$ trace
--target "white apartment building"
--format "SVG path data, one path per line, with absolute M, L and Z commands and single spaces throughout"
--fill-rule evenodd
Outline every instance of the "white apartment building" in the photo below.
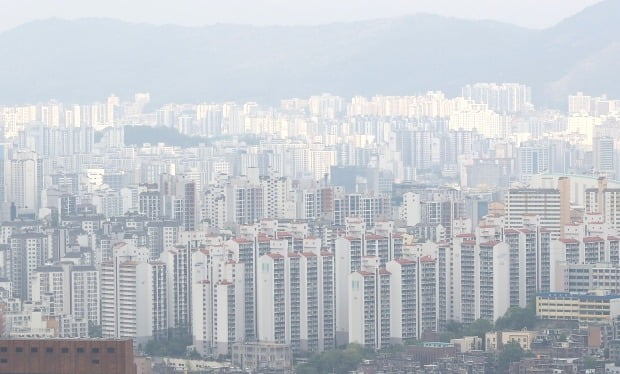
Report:
M 191 295 L 191 288 L 190 284 L 191 276 L 191 259 L 189 246 L 185 245 L 175 245 L 177 246 L 167 248 L 162 255 L 161 260 L 165 265 L 167 284 L 167 292 L 166 299 L 168 303 L 167 308 L 168 320 L 167 325 L 169 329 L 176 329 L 180 332 L 189 333 L 191 324 L 191 307 L 190 303 Z
M 69 262 L 63 262 L 58 264 L 40 267 L 35 270 L 32 277 L 32 302 L 37 303 L 42 303 L 48 300 L 51 301 L 48 312 L 52 316 L 59 316 L 70 315 L 72 320 L 90 322 L 98 326 L 100 321 L 99 273 L 93 266 L 76 266 Z
M 226 198 L 225 190 L 224 186 L 215 185 L 209 186 L 203 192 L 202 217 L 204 223 L 210 227 L 216 228 L 223 227 L 228 218 L 227 219 Z
M 477 256 L 475 236 L 472 234 L 462 234 L 456 236 L 454 240 L 454 259 L 452 276 L 454 281 L 454 298 L 452 314 L 462 323 L 471 323 L 477 319 L 476 297 L 478 281 L 476 275 L 476 254 Z
M 125 243 L 118 243 L 115 248 L 115 253 L 112 260 L 102 262 L 100 273 L 101 301 L 101 317 L 102 333 L 104 337 L 119 338 L 131 338 L 137 343 L 144 343 L 152 338 L 164 335 L 167 331 L 168 326 L 166 265 L 161 262 L 148 262 L 148 249 L 144 247 L 137 248 Z
M 29 233 L 20 233 L 12 234 L 8 241 L 10 248 L 10 267 L 9 272 L 12 289 L 12 295 L 23 300 L 30 300 L 32 297 L 31 291 L 32 291 L 31 283 L 32 275 L 36 269 L 44 265 L 47 260 L 51 257 L 49 252 L 48 237 L 41 233 L 31 232 Z
M 245 264 L 240 264 L 233 260 L 228 259 L 226 248 L 219 242 L 215 241 L 200 250 L 192 253 L 192 283 L 191 287 L 192 297 L 192 330 L 194 345 L 199 353 L 206 356 L 229 355 L 233 343 L 244 340 L 245 336 L 245 278 Z
M 66 314 L 70 314 L 70 298 L 71 292 L 69 278 L 69 265 L 59 266 L 45 266 L 37 268 L 33 273 L 31 285 L 32 289 L 31 293 L 33 302 L 40 303 L 46 298 L 46 294 L 52 294 L 51 302 L 48 313 L 53 316 L 60 316 Z
M 418 277 L 416 283 L 418 288 L 417 293 L 418 295 L 417 322 L 417 338 L 421 339 L 424 333 L 431 333 L 438 332 L 438 288 L 439 284 L 438 280 L 439 276 L 438 271 L 438 261 L 430 256 L 421 256 L 417 262 L 418 266 L 417 273 Z
M 577 239 L 572 237 L 556 240 L 552 242 L 552 251 L 556 262 L 568 264 L 590 264 L 607 263 L 617 266 L 620 258 L 620 237 L 608 236 L 604 238 L 599 236 L 591 236 L 583 237 Z
M 478 260 L 476 264 L 479 277 L 477 288 L 477 318 L 486 319 L 490 321 L 496 321 L 499 317 L 503 316 L 510 306 L 510 298 L 506 290 L 509 289 L 510 279 L 509 269 L 510 261 L 509 246 L 505 243 L 497 241 L 483 243 L 477 246 L 478 256 Z
M 452 303 L 452 312 L 462 323 L 470 323 L 481 318 L 493 321 L 504 315 L 510 305 L 510 281 L 510 253 L 508 244 L 495 240 L 478 244 L 474 235 L 463 234 L 456 237 L 454 243 L 454 260 L 451 274 L 456 291 Z
M 161 217 L 162 213 L 162 199 L 159 191 L 144 191 L 139 194 L 139 203 L 138 207 L 140 214 L 144 215 L 150 219 L 157 219 Z
M 504 241 L 508 244 L 510 253 L 510 284 L 509 288 L 510 298 L 510 306 L 516 306 L 525 307 L 527 303 L 533 299 L 538 289 L 538 274 L 540 258 L 539 257 L 539 247 L 538 234 L 536 231 L 527 229 L 506 229 L 504 232 Z
M 336 312 L 336 345 L 347 344 L 349 335 L 349 282 L 349 274 L 362 269 L 362 259 L 364 255 L 361 238 L 350 236 L 337 238 L 335 241 L 335 280 Z
M 264 209 L 265 207 L 265 194 L 263 189 L 259 184 L 255 184 L 249 180 L 243 179 L 235 179 L 227 184 L 225 191 L 226 213 L 226 219 L 237 224 L 252 224 L 258 222 L 261 218 L 266 218 Z
M 283 344 L 287 343 L 286 318 L 287 318 L 286 285 L 285 278 L 286 271 L 285 256 L 277 253 L 270 253 L 259 257 L 256 276 L 257 278 L 257 296 L 258 336 L 258 341 L 268 341 Z
M 585 191 L 585 209 L 587 213 L 596 213 L 601 214 L 604 222 L 613 230 L 620 230 L 620 188 L 606 188 L 604 185 L 598 188 L 590 188 Z
M 5 171 L 5 178 L 7 190 L 5 199 L 9 202 L 14 202 L 17 209 L 23 209 L 37 213 L 39 208 L 40 199 L 43 183 L 43 164 L 37 153 L 30 151 L 16 151 L 8 162 L 8 167 Z
M 391 311 L 390 336 L 392 344 L 403 344 L 409 340 L 418 338 L 418 310 L 417 263 L 413 261 L 405 259 L 396 259 L 387 263 L 386 270 L 391 273 L 390 282 L 390 301 Z
M 271 241 L 271 251 L 259 257 L 257 272 L 257 303 L 258 337 L 260 341 L 274 341 L 289 344 L 293 352 L 318 352 L 335 347 L 334 337 L 335 329 L 334 268 L 333 257 L 331 253 L 321 251 L 320 241 L 315 239 L 305 239 L 299 252 L 290 252 L 291 244 L 284 240 Z
M 295 219 L 295 212 L 292 205 L 288 204 L 289 200 L 294 196 L 293 194 L 291 180 L 286 177 L 274 177 L 260 176 L 260 184 L 264 193 L 263 206 L 262 210 L 265 216 L 265 217 L 275 219 Z
M 506 227 L 518 229 L 524 227 L 524 218 L 528 216 L 538 216 L 540 220 L 540 225 L 551 230 L 554 234 L 554 238 L 558 237 L 560 233 L 561 221 L 561 215 L 566 212 L 562 212 L 561 194 L 559 189 L 510 189 L 505 197 L 506 209 Z M 565 196 L 564 199 L 569 199 L 569 196 Z
M 403 201 L 400 210 L 400 218 L 405 221 L 407 226 L 414 226 L 421 223 L 422 208 L 421 207 L 420 195 L 412 192 L 408 192 L 403 195 Z
M 391 273 L 384 268 L 378 268 L 378 259 L 374 257 L 365 257 L 363 269 L 357 271 L 350 274 L 348 283 L 349 323 L 349 343 L 356 343 L 372 349 L 380 349 L 390 345 L 390 326 L 392 322 L 390 299 L 391 291 L 390 283 Z
M 95 267 L 89 266 L 72 266 L 70 274 L 70 284 L 71 296 L 70 313 L 76 320 L 84 319 L 96 325 L 100 325 L 100 295 L 99 272 Z
M 147 233 L 147 246 L 149 249 L 150 260 L 158 260 L 161 256 L 166 248 L 172 248 L 179 241 L 179 224 L 175 221 L 152 221 L 147 223 L 146 231 Z
M 258 245 L 254 241 L 243 238 L 237 238 L 227 241 L 224 245 L 226 249 L 232 253 L 232 259 L 241 265 L 243 269 L 244 278 L 244 321 L 243 325 L 245 330 L 244 335 L 247 341 L 257 340 L 257 279 L 256 275 L 258 259 L 258 254 L 255 245 Z
M 202 279 L 192 283 L 192 326 L 193 346 L 200 355 L 204 356 L 208 356 L 212 354 L 214 337 L 213 330 L 213 308 L 212 304 L 213 298 L 213 287 L 210 280 L 206 279 Z
M 556 291 L 585 294 L 593 290 L 604 290 L 612 294 L 620 294 L 620 268 L 607 263 L 600 263 L 598 264 L 570 264 L 565 266 L 564 273 L 564 288 Z

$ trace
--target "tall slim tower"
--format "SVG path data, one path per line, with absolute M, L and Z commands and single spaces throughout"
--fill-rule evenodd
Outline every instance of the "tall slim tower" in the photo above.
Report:
M 615 169 L 614 168 L 615 165 L 614 160 L 615 156 L 614 139 L 608 136 L 604 136 L 600 137 L 598 136 L 593 138 L 593 162 L 594 172 L 598 174 L 610 177 L 613 177 Z
M 114 95 L 112 95 L 108 97 L 106 107 L 106 111 L 105 124 L 108 126 L 114 126 L 118 108 L 120 101 L 118 97 Z
M 560 195 L 560 236 L 564 236 L 564 229 L 567 225 L 571 224 L 570 209 L 570 195 L 571 197 L 570 179 L 567 177 L 561 177 L 558 181 L 558 187 Z
M 8 200 L 14 203 L 17 209 L 27 209 L 36 212 L 38 211 L 43 181 L 43 163 L 36 153 L 31 151 L 18 151 L 13 154 L 9 162 L 8 179 L 9 192 L 8 196 Z

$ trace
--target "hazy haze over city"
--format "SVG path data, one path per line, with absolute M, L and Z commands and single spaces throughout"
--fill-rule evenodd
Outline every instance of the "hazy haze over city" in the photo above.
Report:
M 215 374 L 620 374 L 620 0 L 243 0 L 0 1 L 0 374 Z

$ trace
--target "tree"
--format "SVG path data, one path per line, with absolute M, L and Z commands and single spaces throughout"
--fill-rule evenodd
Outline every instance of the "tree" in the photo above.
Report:
M 91 338 L 101 338 L 102 336 L 102 329 L 101 325 L 95 325 L 92 321 L 88 321 L 88 336 Z
M 486 333 L 493 330 L 493 324 L 487 320 L 483 319 L 478 319 L 472 323 L 466 328 L 465 335 L 468 336 L 477 336 L 483 339 L 485 338 Z
M 194 349 L 189 353 L 188 358 L 191 359 L 198 360 L 202 358 L 200 354 Z
M 302 364 L 297 366 L 295 369 L 295 373 L 300 374 L 311 374 L 316 373 L 315 369 L 308 363 L 304 364 Z
M 452 339 L 456 339 L 461 338 L 465 336 L 477 336 L 484 339 L 486 333 L 493 330 L 493 325 L 490 321 L 483 319 L 479 319 L 467 325 L 454 321 L 450 321 L 446 324 L 446 328 L 444 333 L 440 335 L 439 339 L 444 342 L 448 342 Z
M 532 306 L 525 307 L 527 308 L 512 307 L 501 317 L 497 320 L 495 325 L 497 330 L 521 330 L 525 328 L 529 329 L 533 329 L 537 321 L 535 310 Z
M 449 340 L 463 337 L 464 335 L 463 328 L 464 330 L 464 325 L 456 321 L 451 320 L 446 323 L 445 331 L 439 336 L 439 340 L 443 342 L 451 342 Z
M 498 368 L 500 373 L 508 373 L 511 363 L 520 361 L 526 354 L 526 353 L 523 349 L 518 342 L 512 341 L 511 342 L 503 346 L 502 350 L 498 358 Z
M 373 357 L 375 353 L 359 345 L 355 344 L 351 344 L 344 349 L 334 349 L 326 351 L 320 354 L 314 355 L 309 359 L 307 363 L 297 366 L 295 371 L 296 373 L 307 374 L 313 373 L 326 374 L 332 373 L 341 374 L 347 373 L 356 369 L 363 359 Z
M 457 335 L 463 334 L 463 324 L 460 323 L 456 321 L 448 321 L 446 325 L 446 330 L 447 332 L 452 334 Z
M 591 356 L 586 356 L 584 359 L 584 369 L 594 369 L 597 367 L 598 363 L 597 359 Z
M 186 348 L 193 343 L 190 335 L 183 335 L 181 336 L 174 336 L 168 339 L 153 339 L 147 342 L 144 348 L 144 352 L 148 355 L 154 357 L 170 357 L 185 358 L 188 354 Z

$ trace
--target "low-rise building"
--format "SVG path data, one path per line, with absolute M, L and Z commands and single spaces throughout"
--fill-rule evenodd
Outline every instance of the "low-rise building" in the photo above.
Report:
M 490 332 L 486 333 L 485 338 L 486 343 L 484 348 L 488 352 L 493 352 L 501 350 L 501 347 L 512 342 L 516 342 L 525 350 L 530 350 L 532 343 L 536 337 L 537 333 L 533 331 L 522 330 L 520 331 L 504 331 Z
M 467 336 L 462 338 L 456 339 L 450 339 L 450 343 L 457 347 L 460 353 L 468 353 L 472 351 L 477 351 L 482 350 L 483 346 L 483 339 L 477 336 Z
M 238 343 L 233 345 L 232 354 L 232 359 L 233 365 L 237 366 L 244 370 L 248 369 L 255 370 L 284 370 L 292 368 L 292 355 L 290 345 L 265 342 L 259 342 L 257 343 Z
M 182 358 L 165 357 L 161 359 L 161 365 L 169 370 L 176 372 L 192 373 L 199 372 L 199 373 L 206 372 L 230 372 L 233 368 L 230 363 L 213 361 L 203 360 L 186 359 Z M 147 362 L 144 366 L 148 366 Z M 139 366 L 137 370 L 141 370 Z
M 587 294 L 553 293 L 541 293 L 536 296 L 536 314 L 539 319 L 560 320 L 578 321 L 581 324 L 591 324 L 595 323 L 610 324 L 614 318 L 620 315 L 620 295 Z
M 414 361 L 418 362 L 423 365 L 430 365 L 444 358 L 454 358 L 457 353 L 457 349 L 453 344 L 440 342 L 426 342 L 420 345 L 407 346 L 406 351 L 408 356 Z

